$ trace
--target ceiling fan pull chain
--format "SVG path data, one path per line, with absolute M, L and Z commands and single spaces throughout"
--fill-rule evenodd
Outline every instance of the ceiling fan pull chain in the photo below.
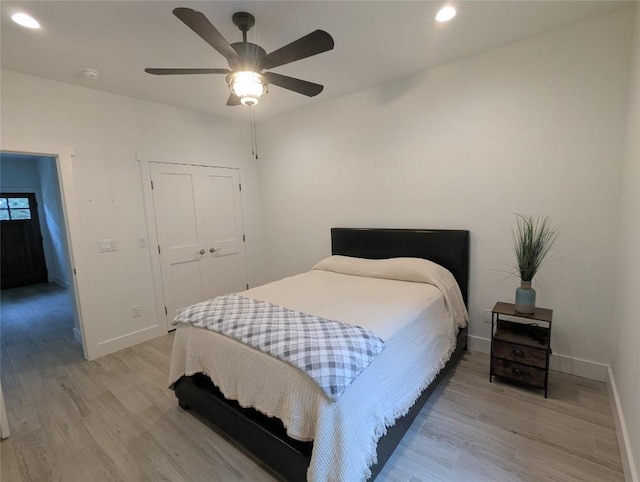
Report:
M 250 130 L 251 138 L 252 154 L 256 160 L 258 159 L 257 140 L 255 128 L 255 120 L 252 108 L 250 105 L 248 108 L 249 112 Z
M 250 106 L 252 121 L 253 131 L 254 147 L 255 159 L 258 160 L 258 155 L 257 136 L 255 118 L 252 108 Z
M 253 132 L 252 123 L 252 112 L 250 106 L 248 109 L 249 118 L 250 138 L 251 145 L 252 151 L 252 156 L 255 157 L 254 142 Z

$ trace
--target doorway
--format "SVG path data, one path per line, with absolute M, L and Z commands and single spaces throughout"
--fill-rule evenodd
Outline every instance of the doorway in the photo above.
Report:
M 35 313 L 35 308 L 48 296 L 55 291 L 57 302 L 61 310 L 69 314 L 70 323 L 63 323 L 57 327 L 69 332 L 70 339 L 75 340 L 81 357 L 84 352 L 84 343 L 76 301 L 75 282 L 71 265 L 70 246 L 67 239 L 67 228 L 63 207 L 57 161 L 55 157 L 1 151 L 0 156 L 0 245 L 2 269 L 2 300 L 21 307 L 20 312 Z M 31 329 L 41 325 L 43 333 L 49 331 L 36 319 L 27 319 Z

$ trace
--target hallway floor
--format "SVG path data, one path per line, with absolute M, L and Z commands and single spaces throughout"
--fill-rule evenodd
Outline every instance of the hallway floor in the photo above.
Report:
M 29 357 L 31 363 L 36 362 L 47 363 L 47 353 L 56 351 L 56 358 L 68 358 L 73 361 L 83 358 L 82 346 L 73 337 L 73 318 L 70 291 L 53 283 L 45 283 L 4 290 L 0 291 L 0 305 L 2 361 L 6 361 L 5 356 L 9 355 L 14 364 Z M 52 344 L 56 349 L 52 351 Z

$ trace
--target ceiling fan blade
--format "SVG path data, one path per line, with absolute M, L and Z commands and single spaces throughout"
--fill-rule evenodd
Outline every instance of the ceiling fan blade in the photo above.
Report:
M 145 72 L 156 75 L 180 75 L 203 74 L 227 74 L 231 71 L 227 69 L 205 68 L 145 68 Z
M 299 60 L 330 50 L 334 48 L 334 41 L 330 34 L 322 30 L 315 30 L 315 31 L 283 47 L 268 54 L 261 60 L 261 69 L 269 69 Z
M 278 86 L 310 97 L 316 96 L 323 91 L 323 85 L 318 84 L 287 76 L 271 72 L 267 72 L 263 74 L 269 81 L 271 83 Z
M 226 104 L 228 106 L 234 106 L 241 105 L 241 102 L 239 97 L 233 94 L 230 94 Z
M 232 48 L 230 44 L 202 13 L 185 7 L 178 7 L 173 10 L 173 14 L 177 17 L 199 36 L 220 53 L 229 61 L 239 62 L 241 60 L 236 51 Z

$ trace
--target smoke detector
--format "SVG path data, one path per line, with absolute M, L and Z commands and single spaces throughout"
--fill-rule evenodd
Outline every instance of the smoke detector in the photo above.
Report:
M 98 71 L 94 69 L 86 68 L 88 69 L 83 69 L 82 74 L 83 72 L 84 77 L 85 77 L 91 80 L 96 80 L 100 77 L 101 73 Z

